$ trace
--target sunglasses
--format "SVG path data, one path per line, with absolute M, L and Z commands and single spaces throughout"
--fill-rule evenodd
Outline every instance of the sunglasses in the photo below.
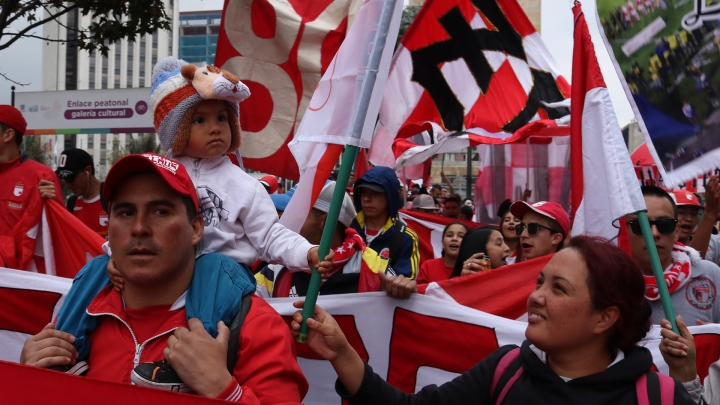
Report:
M 534 235 L 538 233 L 541 228 L 549 230 L 552 233 L 561 233 L 561 232 L 549 227 L 543 225 L 538 223 L 527 223 L 529 224 L 522 223 L 518 224 L 515 228 L 515 232 L 517 236 L 521 236 L 526 227 L 529 235 Z
M 655 226 L 660 234 L 669 234 L 673 233 L 676 229 L 677 223 L 677 219 L 671 218 L 660 218 L 649 222 L 650 227 Z M 636 219 L 632 221 L 628 221 L 626 225 L 629 225 L 632 231 L 636 235 L 642 235 L 640 224 Z
M 64 185 L 68 183 L 73 183 L 77 177 L 77 176 L 79 173 L 80 172 L 75 172 L 77 173 L 74 173 L 64 179 L 61 179 L 61 183 Z

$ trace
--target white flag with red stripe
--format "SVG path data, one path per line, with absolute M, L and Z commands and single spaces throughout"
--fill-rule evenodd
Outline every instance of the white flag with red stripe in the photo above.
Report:
M 646 208 L 629 154 L 623 139 L 595 53 L 586 21 L 579 2 L 575 3 L 573 10 L 575 21 L 573 65 L 573 81 L 571 119 L 572 123 L 571 144 L 572 190 L 572 204 L 574 215 L 572 235 L 590 234 L 612 239 L 618 235 L 617 220 L 628 214 L 645 210 Z
M 330 173 L 337 162 L 344 145 L 352 145 L 360 147 L 370 147 L 373 125 L 379 108 L 391 61 L 394 41 L 398 33 L 403 2 L 399 0 L 366 0 L 362 6 L 344 41 L 318 85 L 315 91 L 293 140 L 289 145 L 301 172 L 300 184 L 281 219 L 282 224 L 295 231 L 299 231 Z M 372 90 L 360 139 L 351 136 L 364 92 L 366 75 L 373 46 L 383 46 L 383 53 Z M 384 37 L 377 35 L 383 9 L 393 5 L 391 23 Z
M 418 243 L 420 251 L 420 262 L 422 263 L 427 260 L 431 260 L 442 256 L 442 242 L 443 230 L 449 223 L 460 222 L 471 229 L 484 225 L 481 223 L 455 219 L 442 216 L 405 210 L 399 210 L 399 218 L 406 223 L 407 227 L 414 231 L 418 239 Z
M 511 143 L 532 135 L 568 135 L 567 119 L 558 121 L 569 114 L 565 101 L 571 88 L 559 71 L 540 37 L 516 0 L 481 1 L 475 0 L 427 0 L 404 36 L 394 56 L 380 111 L 380 115 L 369 157 L 375 165 L 393 166 L 400 155 L 403 166 L 418 164 L 435 154 L 484 143 Z M 404 138 L 419 146 L 417 150 L 401 146 L 394 148 L 393 143 Z M 424 141 L 415 136 L 427 130 Z M 452 135 L 462 131 L 468 132 L 458 136 Z

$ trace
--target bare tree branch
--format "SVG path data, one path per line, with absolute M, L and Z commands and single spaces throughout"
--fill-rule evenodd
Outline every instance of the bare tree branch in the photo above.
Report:
M 0 44 L 0 50 L 7 48 L 19 39 L 23 37 L 26 33 L 32 29 L 43 25 L 48 22 L 53 20 L 58 17 L 72 10 L 78 6 L 74 5 L 61 11 L 42 20 L 36 22 L 15 34 L 13 38 L 4 44 Z
M 7 75 L 0 72 L 0 77 L 2 77 L 6 80 L 12 83 L 16 84 L 20 86 L 26 86 L 30 84 L 31 83 L 21 83 L 12 79 L 10 79 Z

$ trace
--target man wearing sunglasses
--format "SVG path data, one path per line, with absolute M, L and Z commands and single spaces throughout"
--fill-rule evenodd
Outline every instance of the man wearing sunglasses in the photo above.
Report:
M 681 315 L 687 324 L 697 323 L 720 322 L 720 305 L 715 306 L 720 280 L 720 268 L 713 263 L 702 259 L 697 251 L 678 242 L 677 207 L 669 193 L 656 186 L 642 186 L 641 190 L 647 207 L 647 216 L 650 223 L 652 234 L 676 315 Z M 652 308 L 652 322 L 657 324 L 665 317 L 646 247 L 636 215 L 625 216 L 632 256 L 645 275 L 646 289 L 646 296 Z
M 559 204 L 552 202 L 539 202 L 532 204 L 522 201 L 516 201 L 510 208 L 511 213 L 522 222 L 515 227 L 515 232 L 520 238 L 520 244 L 523 259 L 530 259 L 557 252 L 561 247 L 569 232 L 570 226 L 569 216 Z

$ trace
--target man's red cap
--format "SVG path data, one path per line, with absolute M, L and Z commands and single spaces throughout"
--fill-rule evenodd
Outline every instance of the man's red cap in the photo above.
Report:
M 111 168 L 105 180 L 103 187 L 103 198 L 112 204 L 112 196 L 120 183 L 127 177 L 132 174 L 139 172 L 150 172 L 158 174 L 170 187 L 182 195 L 190 197 L 196 209 L 199 210 L 199 205 L 196 191 L 193 183 L 184 166 L 176 161 L 166 157 L 152 153 L 145 153 L 141 154 L 134 154 L 126 156 L 117 161 Z
M 6 125 L 15 130 L 21 134 L 25 134 L 27 127 L 27 123 L 22 114 L 18 109 L 10 105 L 0 104 L 0 122 Z
M 705 208 L 700 202 L 696 194 L 692 192 L 685 190 L 678 190 L 670 192 L 677 206 L 693 206 L 701 208 Z
M 528 211 L 533 211 L 541 215 L 554 220 L 559 224 L 564 235 L 567 236 L 570 230 L 570 220 L 566 211 L 557 203 L 543 201 L 535 203 L 531 205 L 523 201 L 517 201 L 511 205 L 510 211 L 514 216 L 521 220 Z
M 276 177 L 271 175 L 266 175 L 259 179 L 259 182 L 269 189 L 269 194 L 273 194 L 277 191 L 279 182 L 278 181 Z

